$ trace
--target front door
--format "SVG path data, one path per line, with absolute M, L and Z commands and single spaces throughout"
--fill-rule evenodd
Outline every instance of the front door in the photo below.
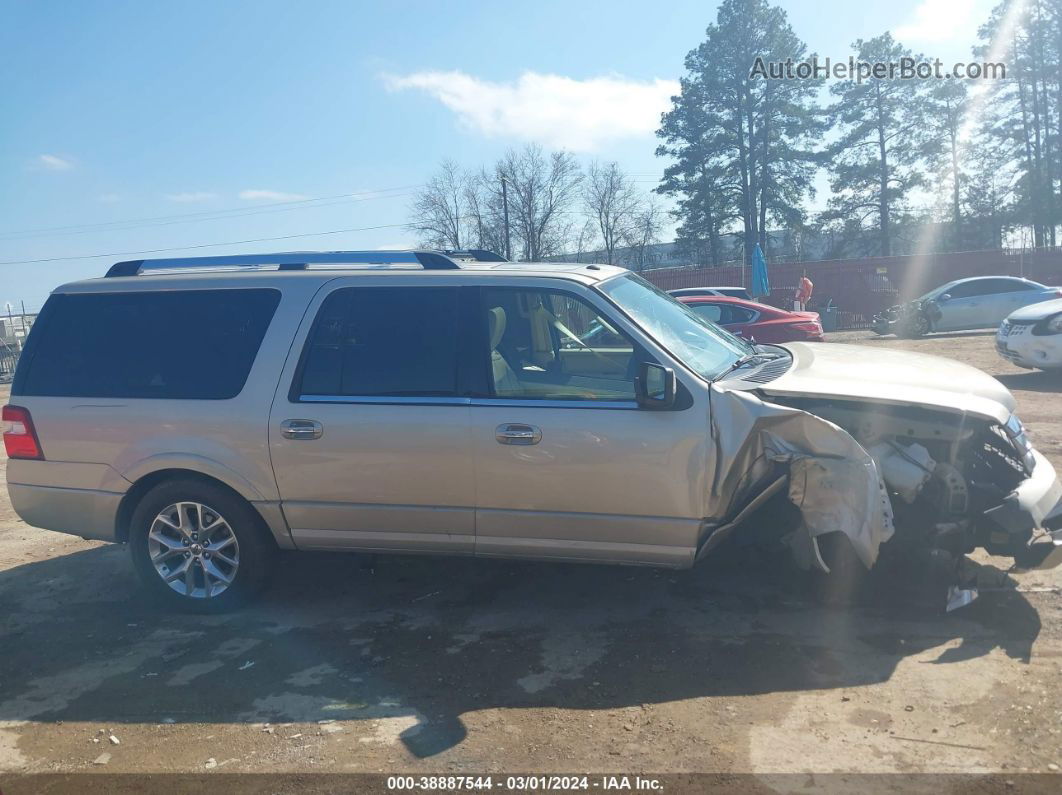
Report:
M 269 447 L 284 512 L 297 546 L 310 549 L 361 549 L 472 552 L 474 537 L 474 475 L 469 437 L 469 399 L 460 395 L 458 365 L 459 288 L 415 284 L 401 287 L 361 286 L 370 276 L 344 280 L 321 301 L 297 366 L 290 363 L 270 414 Z
M 476 554 L 685 565 L 692 561 L 704 503 L 704 468 L 708 421 L 707 406 L 699 405 L 684 391 L 685 403 L 673 411 L 642 411 L 635 402 L 634 381 L 639 361 L 648 356 L 610 317 L 602 298 L 589 294 L 540 288 L 484 286 L 480 291 L 481 363 L 487 374 L 487 397 L 472 399 L 470 419 L 477 473 Z

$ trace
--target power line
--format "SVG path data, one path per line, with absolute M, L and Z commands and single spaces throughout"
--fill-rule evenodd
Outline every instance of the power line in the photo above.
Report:
M 258 205 L 251 207 L 236 207 L 148 217 L 93 223 L 14 231 L 0 232 L 0 238 L 10 238 L 24 235 L 31 236 L 47 233 L 64 232 L 70 233 L 74 230 L 94 230 L 109 227 L 123 227 L 119 231 L 136 226 L 125 226 L 131 224 L 162 225 L 154 223 L 171 221 L 178 222 L 182 219 L 197 220 L 213 220 L 213 216 L 220 218 L 255 214 L 278 211 L 272 208 L 282 208 L 294 209 L 315 203 L 336 200 L 347 200 L 362 201 L 377 198 L 392 198 L 392 196 L 376 196 L 381 194 L 412 190 L 423 186 L 419 184 L 380 189 L 359 191 L 352 193 L 316 197 Z
M 270 242 L 320 236 L 398 228 L 409 229 L 412 225 L 408 222 L 363 227 L 329 230 L 319 232 L 301 233 L 279 236 L 161 248 L 144 250 L 115 252 L 19 260 L 0 260 L 0 265 L 15 265 L 38 264 L 89 259 L 132 256 L 194 250 L 262 242 Z M 556 215 L 578 215 L 590 218 L 595 214 L 585 211 L 564 211 Z M 458 219 L 464 221 L 473 220 L 476 216 L 465 216 Z
M 304 208 L 309 206 L 320 207 L 334 206 L 348 201 L 355 202 L 402 197 L 410 194 L 397 191 L 410 191 L 422 187 L 423 183 L 378 189 L 263 204 L 250 207 L 235 207 L 92 223 L 9 231 L 0 231 L 0 239 L 28 239 L 57 233 L 64 236 L 85 234 L 97 231 L 126 231 L 138 228 L 160 226 L 258 215 Z M 627 175 L 636 183 L 659 182 L 660 176 L 648 173 L 634 173 Z
M 14 260 L 0 261 L 0 265 L 19 265 L 102 258 L 132 256 L 209 248 L 263 242 L 268 242 L 345 233 L 370 231 L 393 228 L 405 228 L 409 225 L 405 223 L 364 227 L 343 229 L 280 236 L 201 244 L 145 250 L 104 253 L 23 260 Z
M 32 235 L 5 239 L 13 241 L 29 240 L 34 238 L 47 237 L 71 236 L 101 232 L 122 232 L 145 228 L 153 228 L 185 223 L 220 221 L 297 210 L 353 204 L 358 202 L 379 199 L 401 198 L 412 195 L 411 191 L 404 193 L 395 193 L 384 196 L 373 196 L 326 202 L 309 206 L 279 207 L 269 209 L 247 208 L 243 212 L 202 218 L 178 219 L 148 223 L 134 223 L 124 226 L 116 226 L 105 229 L 85 229 L 45 234 Z

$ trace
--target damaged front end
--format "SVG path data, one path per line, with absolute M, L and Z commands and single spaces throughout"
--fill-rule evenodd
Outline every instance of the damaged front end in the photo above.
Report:
M 721 519 L 707 522 L 697 558 L 704 556 L 782 490 L 800 513 L 800 524 L 784 537 L 800 566 L 830 573 L 819 541 L 831 532 L 844 534 L 863 567 L 872 568 L 882 554 L 905 565 L 928 561 L 930 568 L 948 578 L 948 609 L 968 603 L 976 594 L 963 575 L 963 556 L 981 546 L 991 554 L 1012 557 L 1021 568 L 1057 566 L 1062 560 L 1062 489 L 1049 462 L 1030 446 L 1020 423 L 1012 414 L 1004 425 L 988 417 L 918 406 L 861 400 L 782 395 L 771 396 L 769 402 L 758 394 L 712 385 L 712 438 L 717 466 L 711 482 Z

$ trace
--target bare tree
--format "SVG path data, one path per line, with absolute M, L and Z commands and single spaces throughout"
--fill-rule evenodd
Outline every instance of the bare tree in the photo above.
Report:
M 589 168 L 583 188 L 583 201 L 588 214 L 595 219 L 602 241 L 606 264 L 616 264 L 616 248 L 628 237 L 629 228 L 639 207 L 639 203 L 633 181 L 628 178 L 616 162 L 604 164 L 594 161 Z
M 651 196 L 636 209 L 625 235 L 625 242 L 628 248 L 628 266 L 633 270 L 640 272 L 644 270 L 650 261 L 649 255 L 650 247 L 659 242 L 663 226 L 664 213 L 657 201 Z
M 530 144 L 520 151 L 510 150 L 499 163 L 497 170 L 508 186 L 511 224 L 521 246 L 523 259 L 534 261 L 562 251 L 572 226 L 566 216 L 578 197 L 578 191 L 582 176 L 575 158 L 569 153 L 561 151 L 546 155 L 538 145 Z
M 477 174 L 468 176 L 464 188 L 464 200 L 466 208 L 465 234 L 466 242 L 470 247 L 484 249 L 505 255 L 506 249 L 504 219 L 502 178 L 498 172 L 488 172 L 484 169 Z
M 584 261 L 584 257 L 594 252 L 597 239 L 597 226 L 595 221 L 590 218 L 586 218 L 573 239 L 572 251 L 574 255 L 574 261 L 580 263 Z
M 465 242 L 464 225 L 468 211 L 467 203 L 468 199 L 467 191 L 469 178 L 453 161 L 447 160 L 441 164 L 439 172 L 428 181 L 415 197 L 410 210 L 412 220 L 408 227 L 420 236 L 422 244 L 431 248 L 460 249 Z

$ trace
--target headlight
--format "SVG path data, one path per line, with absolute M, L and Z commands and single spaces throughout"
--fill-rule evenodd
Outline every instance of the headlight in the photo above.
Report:
M 1032 329 L 1032 334 L 1036 336 L 1043 336 L 1062 333 L 1062 313 L 1057 313 L 1035 323 Z
M 1015 449 L 1026 468 L 1027 472 L 1031 474 L 1035 465 L 1035 459 L 1023 425 L 1015 414 L 1011 414 L 1007 423 L 1003 426 L 1006 434 L 1011 441 Z

